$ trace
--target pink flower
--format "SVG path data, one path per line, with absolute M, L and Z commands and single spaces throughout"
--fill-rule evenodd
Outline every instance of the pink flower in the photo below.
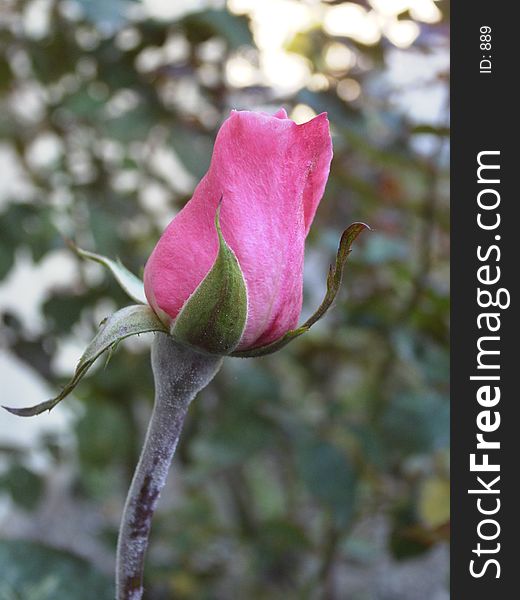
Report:
M 236 256 L 245 281 L 247 292 L 247 319 L 237 350 L 259 347 L 274 341 L 296 326 L 302 307 L 304 244 L 327 181 L 332 155 L 332 146 L 327 117 L 325 113 L 300 126 L 288 118 L 284 109 L 272 116 L 259 112 L 233 111 L 218 133 L 209 170 L 196 188 L 192 198 L 167 227 L 146 264 L 144 275 L 145 292 L 149 303 L 161 320 L 170 327 L 184 305 L 215 263 L 219 246 L 215 217 L 221 198 L 220 221 L 223 237 Z

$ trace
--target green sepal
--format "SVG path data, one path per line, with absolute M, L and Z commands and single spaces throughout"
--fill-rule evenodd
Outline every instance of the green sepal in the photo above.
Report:
M 247 289 L 241 268 L 233 251 L 227 244 L 222 234 L 219 221 L 220 205 L 214 219 L 219 241 L 219 249 L 214 265 L 184 305 L 171 328 L 171 334 L 178 342 L 209 353 L 224 355 L 231 353 L 239 343 L 245 327 L 247 316 Z
M 109 269 L 121 287 L 131 299 L 142 304 L 147 304 L 147 300 L 145 295 L 143 282 L 123 265 L 119 259 L 113 260 L 101 255 L 84 250 L 75 245 L 71 240 L 67 240 L 67 244 L 76 254 L 82 258 L 94 261 L 104 266 Z
M 50 410 L 70 394 L 97 358 L 107 350 L 113 351 L 120 341 L 130 336 L 148 332 L 160 332 L 169 333 L 155 314 L 148 306 L 138 305 L 133 305 L 124 308 L 113 314 L 104 321 L 100 329 L 81 357 L 72 378 L 56 397 L 31 407 L 23 408 L 2 407 L 14 415 L 27 417 L 37 415 L 46 410 Z
M 244 358 L 263 356 L 277 351 L 285 346 L 294 339 L 307 332 L 313 324 L 323 317 L 333 302 L 340 288 L 344 266 L 351 251 L 351 246 L 360 233 L 366 229 L 371 230 L 369 226 L 363 223 L 357 222 L 349 226 L 343 233 L 341 237 L 335 263 L 334 265 L 330 265 L 327 279 L 327 290 L 324 298 L 321 304 L 314 314 L 304 323 L 299 327 L 293 330 L 288 331 L 285 335 L 270 344 L 242 351 L 232 352 L 232 356 Z

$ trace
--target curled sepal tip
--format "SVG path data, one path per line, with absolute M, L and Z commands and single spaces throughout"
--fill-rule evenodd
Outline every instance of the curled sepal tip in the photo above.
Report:
M 119 259 L 113 260 L 105 256 L 84 250 L 80 248 L 72 241 L 68 239 L 66 241 L 68 245 L 79 257 L 96 262 L 108 268 L 121 287 L 131 299 L 142 304 L 147 304 L 147 300 L 145 295 L 143 282 L 123 265 Z
M 283 336 L 277 340 L 267 345 L 242 351 L 233 352 L 232 356 L 245 358 L 252 357 L 256 357 L 270 354 L 280 349 L 289 343 L 294 339 L 307 332 L 313 324 L 323 317 L 333 302 L 339 290 L 341 284 L 343 271 L 345 265 L 353 243 L 360 233 L 366 229 L 372 230 L 366 223 L 357 222 L 350 225 L 343 233 L 341 237 L 337 253 L 335 264 L 330 265 L 327 280 L 327 290 L 324 298 L 318 309 L 307 321 L 297 328 L 289 331 Z
M 134 305 L 123 308 L 106 319 L 98 332 L 81 357 L 72 378 L 56 397 L 31 407 L 21 408 L 3 407 L 12 414 L 25 417 L 34 416 L 53 408 L 73 390 L 97 358 L 107 350 L 113 350 L 120 341 L 130 336 L 142 333 L 158 331 L 167 332 L 166 328 L 148 306 L 140 305 Z
M 171 335 L 178 342 L 211 354 L 228 355 L 238 346 L 246 324 L 247 316 L 247 290 L 243 274 L 236 256 L 223 237 L 220 225 L 220 203 L 215 218 L 215 225 L 218 236 L 219 249 L 213 266 L 183 306 L 171 329 Z

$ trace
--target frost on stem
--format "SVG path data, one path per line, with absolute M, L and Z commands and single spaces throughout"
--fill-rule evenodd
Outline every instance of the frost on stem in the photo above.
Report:
M 116 575 L 116 600 L 141 600 L 143 592 L 143 577 L 144 559 L 148 543 L 152 518 L 172 460 L 189 404 L 196 394 L 212 380 L 222 363 L 222 357 L 202 354 L 180 345 L 166 334 L 157 333 L 152 348 L 152 365 L 155 383 L 155 403 L 143 448 L 128 494 L 123 514 L 118 541 Z

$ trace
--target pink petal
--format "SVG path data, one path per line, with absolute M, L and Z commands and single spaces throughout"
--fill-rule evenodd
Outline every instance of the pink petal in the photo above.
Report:
M 327 118 L 325 113 L 302 125 L 296 125 L 281 109 L 274 117 L 260 113 L 233 111 L 218 134 L 209 171 L 197 187 L 192 198 L 170 224 L 159 241 L 145 268 L 145 290 L 151 306 L 164 318 L 174 319 L 185 302 L 212 266 L 218 249 L 214 220 L 217 205 L 222 196 L 221 224 L 224 237 L 237 256 L 246 281 L 248 292 L 248 318 L 239 349 L 268 344 L 296 325 L 301 311 L 303 274 L 304 242 L 325 186 L 332 156 L 332 148 Z
M 280 119 L 287 119 L 288 117 L 286 110 L 284 108 L 280 108 L 273 116 Z

